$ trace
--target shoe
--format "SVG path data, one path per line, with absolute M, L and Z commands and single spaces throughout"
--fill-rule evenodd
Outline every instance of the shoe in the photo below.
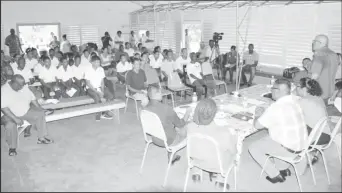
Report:
M 222 182 L 215 182 L 215 186 L 218 188 L 222 189 L 224 187 L 224 183 Z M 226 189 L 229 190 L 230 188 L 229 184 L 226 184 Z
M 195 182 L 196 183 L 201 181 L 201 178 L 199 174 L 195 174 L 191 176 L 193 177 L 192 178 L 193 182 Z
M 9 156 L 16 156 L 17 154 L 16 149 L 14 148 L 9 148 Z
M 252 86 L 252 83 L 247 83 L 248 88 L 249 87 Z
M 266 178 L 267 180 L 274 184 L 275 183 L 281 182 L 279 183 L 281 183 L 285 181 L 286 180 L 285 177 L 284 177 L 280 174 L 278 175 L 277 176 L 272 178 L 268 176 Z
M 112 116 L 107 113 L 102 113 L 100 118 L 105 119 L 113 119 L 113 116 Z
M 43 138 L 38 138 L 37 143 L 38 144 L 50 144 L 54 142 L 53 140 L 45 137 Z
M 284 170 L 280 170 L 280 173 L 284 178 L 288 176 L 291 176 L 291 172 L 290 169 L 286 169 Z
M 95 119 L 96 121 L 100 121 L 101 117 L 101 114 L 97 113 L 99 114 L 96 114 L 96 118 Z

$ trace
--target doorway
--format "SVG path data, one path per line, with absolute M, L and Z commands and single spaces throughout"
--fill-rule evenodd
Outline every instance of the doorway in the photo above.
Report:
M 182 44 L 182 48 L 187 47 L 188 47 L 188 53 L 194 52 L 198 52 L 200 45 L 202 34 L 202 25 L 200 21 L 184 21 L 183 28 Z M 185 30 L 189 31 L 188 32 L 188 37 L 186 37 Z M 187 43 L 186 38 L 188 38 L 188 45 L 186 45 Z

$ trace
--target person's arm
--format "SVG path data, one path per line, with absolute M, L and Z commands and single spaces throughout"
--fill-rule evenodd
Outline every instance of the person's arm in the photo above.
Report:
M 8 117 L 12 120 L 18 125 L 20 126 L 24 124 L 22 123 L 24 123 L 22 119 L 18 118 L 17 116 L 13 114 L 11 110 L 7 107 L 3 107 L 5 108 L 1 108 L 1 112 L 2 111 L 4 115 Z
M 194 74 L 190 74 L 188 75 L 196 80 L 200 80 L 200 79 L 193 75 Z
M 313 59 L 313 63 L 311 69 L 311 78 L 316 80 L 320 77 L 323 67 L 323 62 L 322 62 L 320 57 L 315 56 Z
M 259 56 L 256 52 L 255 54 L 255 58 L 254 65 L 258 65 L 259 57 Z
M 144 92 L 142 90 L 138 90 L 133 88 L 129 85 L 127 85 L 128 90 L 133 91 L 131 92 L 139 93 L 143 94 Z
M 10 42 L 9 36 L 7 37 L 6 37 L 5 41 L 5 45 L 9 46 L 9 42 Z
M 41 78 L 40 77 L 40 81 L 43 86 L 48 88 L 51 89 L 52 89 L 52 85 L 45 83 L 43 79 Z

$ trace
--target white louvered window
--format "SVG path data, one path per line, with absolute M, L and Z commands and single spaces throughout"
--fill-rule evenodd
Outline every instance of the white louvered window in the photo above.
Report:
M 81 44 L 84 44 L 90 42 L 94 43 L 99 44 L 100 37 L 99 36 L 98 26 L 86 25 L 88 26 L 82 26 L 81 29 Z
M 67 36 L 67 38 L 72 45 L 81 45 L 81 30 L 80 26 L 75 26 L 75 25 L 73 26 L 67 26 L 63 27 L 63 31 L 62 34 L 66 34 Z

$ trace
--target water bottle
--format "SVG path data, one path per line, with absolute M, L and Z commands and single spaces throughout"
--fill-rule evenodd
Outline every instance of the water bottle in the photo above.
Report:
M 273 75 L 270 81 L 270 85 L 273 85 L 274 84 L 276 80 L 275 79 Z
M 197 102 L 197 96 L 196 92 L 194 92 L 192 97 L 192 101 L 193 103 Z

